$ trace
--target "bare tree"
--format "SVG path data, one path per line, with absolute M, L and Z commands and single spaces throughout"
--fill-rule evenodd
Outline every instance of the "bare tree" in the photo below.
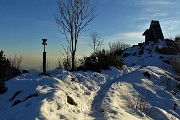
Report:
M 90 46 L 93 50 L 95 54 L 98 50 L 99 49 L 100 49 L 103 43 L 103 39 L 102 41 L 100 36 L 97 32 L 93 32 L 92 34 L 91 32 L 91 37 L 92 43 L 91 41 Z
M 95 17 L 94 13 L 95 9 L 95 5 L 91 4 L 90 0 L 57 0 L 58 2 L 58 13 L 55 15 L 54 16 L 58 25 L 60 32 L 65 35 L 67 42 L 68 42 L 71 55 L 71 60 L 72 68 L 71 70 L 73 71 L 75 67 L 75 55 L 76 53 L 78 40 L 80 35 L 85 29 L 85 28 Z
M 119 55 L 123 52 L 122 51 L 130 47 L 132 45 L 126 44 L 118 41 L 116 42 L 109 43 L 109 48 L 110 52 L 114 54 Z
M 71 59 L 70 55 L 70 51 L 68 50 L 70 50 L 69 46 L 66 47 L 62 46 L 63 50 L 64 50 L 65 54 L 62 53 L 63 58 L 62 61 L 62 65 L 64 70 L 69 70 L 67 71 L 71 70 L 71 66 L 70 61 L 71 63 L 70 57 Z
M 17 57 L 19 56 L 15 55 L 14 58 L 10 58 L 10 62 L 12 66 L 19 70 L 22 66 L 21 65 L 23 61 L 23 57 L 21 56 Z
M 62 65 L 62 61 L 61 58 L 58 58 L 57 61 L 55 68 L 56 69 L 63 69 Z

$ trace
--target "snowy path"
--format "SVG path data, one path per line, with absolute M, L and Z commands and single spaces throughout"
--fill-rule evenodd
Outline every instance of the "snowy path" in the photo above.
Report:
M 123 65 L 121 70 L 111 66 L 111 70 L 103 70 L 99 73 L 90 71 L 77 71 L 71 72 L 60 70 L 53 70 L 48 72 L 52 75 L 50 77 L 46 76 L 38 76 L 40 73 L 26 73 L 7 81 L 5 85 L 9 90 L 5 93 L 0 95 L 0 120 L 66 120 L 173 120 L 180 120 L 180 91 L 175 95 L 171 93 L 177 89 L 176 82 L 180 85 L 179 81 L 174 81 L 177 76 L 173 73 L 173 69 L 168 69 L 172 66 L 166 64 L 163 60 L 169 60 L 169 56 L 159 54 L 155 52 L 155 48 L 159 46 L 166 46 L 166 42 L 162 44 L 163 40 L 157 45 L 153 43 L 148 45 L 138 46 L 137 45 L 126 50 L 122 53 L 129 55 L 122 59 L 128 65 Z M 150 74 L 150 79 L 142 74 L 146 71 Z M 142 47 L 144 47 L 144 53 L 141 55 L 138 54 Z M 172 91 L 167 91 L 167 87 L 172 88 Z M 156 46 L 152 49 L 150 46 Z M 168 79 L 168 86 L 166 84 Z
M 104 115 L 104 111 L 101 106 L 104 98 L 112 85 L 113 84 L 116 82 L 118 82 L 122 79 L 130 75 L 136 71 L 138 69 L 140 68 L 138 68 L 136 69 L 131 71 L 127 73 L 123 72 L 117 74 L 112 76 L 107 77 L 106 83 L 105 83 L 100 86 L 100 90 L 98 91 L 96 96 L 95 96 L 91 106 L 91 113 L 90 115 L 96 120 L 105 120 Z
M 91 112 L 92 112 L 91 115 L 92 116 L 96 119 L 99 120 L 104 120 L 104 116 L 103 111 L 101 108 L 102 102 L 104 97 L 106 93 L 107 91 L 108 93 L 108 91 L 111 86 L 116 80 L 117 79 L 113 79 L 113 81 L 111 81 L 107 84 L 103 84 L 100 88 L 100 89 L 97 93 L 97 94 L 94 98 L 93 103 L 92 101 Z M 107 81 L 108 83 L 108 80 Z

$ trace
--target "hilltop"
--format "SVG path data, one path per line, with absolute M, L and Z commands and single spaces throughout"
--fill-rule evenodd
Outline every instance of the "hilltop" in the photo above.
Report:
M 175 80 L 177 76 L 174 71 L 170 63 L 171 58 L 177 57 L 177 55 L 163 54 L 156 48 L 162 48 L 167 46 L 167 40 L 161 40 L 157 42 L 142 43 L 124 50 L 121 56 L 118 56 L 124 61 L 125 65 L 120 69 L 113 67 L 109 70 L 103 70 L 99 73 L 90 71 L 85 72 L 79 71 L 71 72 L 59 70 L 48 71 L 51 75 L 50 77 L 44 76 L 38 76 L 40 73 L 25 73 L 6 81 L 5 85 L 8 89 L 6 93 L 0 95 L 0 119 L 3 120 L 46 120 L 57 120 L 61 119 L 76 120 L 94 120 L 92 119 L 103 120 L 107 119 L 110 120 L 114 119 L 121 120 L 176 120 L 180 119 L 180 91 L 178 87 L 179 81 Z

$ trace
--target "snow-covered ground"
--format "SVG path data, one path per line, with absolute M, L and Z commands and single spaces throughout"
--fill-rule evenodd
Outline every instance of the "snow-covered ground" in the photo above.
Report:
M 124 51 L 124 53 L 128 53 L 129 55 L 123 58 L 125 63 L 126 63 L 120 71 L 114 67 L 111 67 L 111 70 L 103 71 L 100 73 L 88 71 L 86 72 L 79 71 L 71 72 L 60 70 L 48 71 L 51 75 L 50 77 L 42 76 L 38 76 L 39 73 L 31 73 L 23 74 L 6 82 L 6 86 L 9 90 L 5 93 L 0 95 L 0 120 L 58 120 L 62 119 L 67 120 L 115 120 L 113 119 L 122 120 L 180 120 L 180 90 L 175 96 L 172 92 L 176 91 L 176 87 L 177 82 L 174 78 L 176 77 L 171 66 L 161 61 L 175 56 L 162 55 L 155 52 L 155 47 L 159 45 L 164 46 L 164 42 L 160 40 L 160 44 L 155 45 L 152 43 L 143 47 L 145 48 L 143 55 L 138 54 L 141 49 L 139 46 L 135 46 Z M 148 72 L 151 76 L 144 76 L 143 72 Z

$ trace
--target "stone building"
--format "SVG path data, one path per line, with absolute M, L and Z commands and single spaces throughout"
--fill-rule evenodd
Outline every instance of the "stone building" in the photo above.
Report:
M 145 42 L 152 41 L 158 41 L 160 39 L 164 39 L 163 33 L 162 32 L 161 27 L 159 23 L 159 21 L 156 21 L 152 20 L 150 25 L 149 29 L 145 29 L 147 30 L 141 35 L 145 36 Z

